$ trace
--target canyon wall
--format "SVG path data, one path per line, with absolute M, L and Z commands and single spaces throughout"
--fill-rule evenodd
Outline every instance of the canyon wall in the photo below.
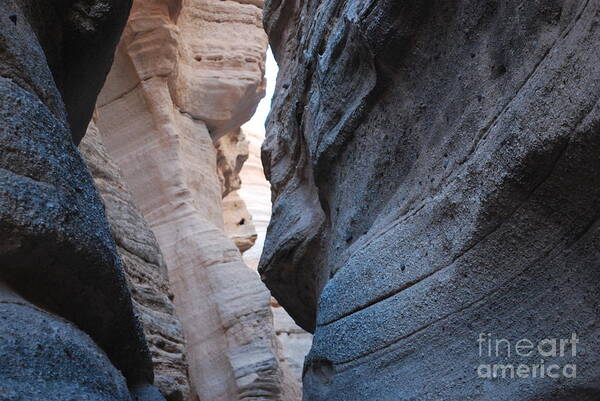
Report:
M 243 260 L 250 269 L 256 270 L 262 250 L 271 213 L 270 186 L 264 175 L 260 157 L 260 148 L 265 136 L 246 127 L 226 135 L 217 141 L 217 166 L 223 191 L 223 207 L 224 231 L 243 254 Z M 312 340 L 312 335 L 299 327 L 275 299 L 271 298 L 271 309 L 273 316 L 273 329 L 278 341 L 279 355 L 281 363 L 289 368 L 288 378 L 296 383 L 300 389 L 304 360 L 309 351 Z
M 239 226 L 248 226 L 245 233 L 238 234 L 235 244 L 227 235 L 224 216 L 233 216 L 223 205 L 222 196 L 235 196 L 239 183 L 238 173 L 245 156 L 243 135 L 238 128 L 251 117 L 258 102 L 264 94 L 264 60 L 267 42 L 261 23 L 262 2 L 201 0 L 136 0 L 116 53 L 115 61 L 97 103 L 97 126 L 109 156 L 118 166 L 135 203 L 155 234 L 165 259 L 177 314 L 182 321 L 192 394 L 200 400 L 222 401 L 255 399 L 292 401 L 300 398 L 299 388 L 282 359 L 274 329 L 269 294 L 256 273 L 243 264 L 240 250 L 252 245 L 254 233 L 250 216 L 240 209 Z
M 243 253 L 243 258 L 246 264 L 253 269 L 257 269 L 260 257 L 263 250 L 267 229 L 271 216 L 270 186 L 265 177 L 260 156 L 260 148 L 264 140 L 264 133 L 250 128 L 245 129 L 248 150 L 247 160 L 240 171 L 241 187 L 238 192 L 240 197 L 247 206 L 247 210 L 252 217 L 253 226 L 255 230 L 255 242 L 253 246 Z M 271 299 L 271 306 L 273 314 L 275 332 L 281 346 L 281 356 L 292 371 L 294 377 L 300 384 L 302 375 L 304 359 L 310 348 L 312 340 L 312 335 L 296 325 L 294 321 L 275 299 Z
M 597 267 L 600 254 L 600 103 L 600 1 L 552 0 L 529 2 L 514 1 L 354 0 L 346 1 L 268 0 L 265 6 L 265 24 L 280 71 L 262 157 L 273 194 L 273 214 L 258 272 L 274 295 L 301 326 L 315 334 L 304 372 L 304 400 L 376 400 L 597 400 L 600 396 L 600 356 L 599 326 L 600 273 Z M 581 351 L 567 359 L 554 356 L 511 361 L 516 363 L 577 364 L 577 377 L 557 379 L 531 377 L 494 380 L 478 377 L 478 365 L 507 362 L 505 355 L 497 360 L 478 354 L 480 333 L 514 342 L 520 339 L 579 338 Z
M 150 228 L 134 204 L 130 191 L 121 176 L 120 170 L 107 154 L 96 124 L 92 121 L 79 147 L 81 153 L 90 171 L 101 196 L 117 249 L 123 263 L 132 297 L 134 309 L 141 321 L 150 350 L 155 374 L 155 384 L 168 401 L 186 401 L 190 395 L 182 329 L 171 300 L 174 296 L 169 289 L 168 277 L 165 263 L 157 242 Z
M 22 0 L 7 0 L 0 4 L 0 313 L 0 327 L 0 398 L 4 400 L 22 399 L 43 401 L 72 399 L 101 400 L 158 400 L 162 398 L 153 388 L 153 367 L 142 329 L 135 315 L 123 268 L 98 194 L 91 177 L 73 141 L 82 137 L 94 107 L 95 100 L 112 62 L 112 56 L 131 5 L 128 1 L 77 1 L 45 2 Z
M 255 245 L 245 252 L 243 256 L 244 260 L 248 266 L 255 270 L 257 269 L 271 215 L 270 186 L 264 175 L 262 164 L 260 157 L 260 148 L 264 139 L 264 134 L 247 129 L 244 129 L 247 145 L 247 158 L 240 172 L 241 185 L 239 191 L 239 196 L 246 204 L 250 215 L 252 216 L 254 228 L 256 233 Z

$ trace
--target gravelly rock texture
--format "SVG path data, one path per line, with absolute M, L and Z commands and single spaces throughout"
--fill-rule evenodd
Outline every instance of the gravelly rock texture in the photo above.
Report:
M 125 381 L 131 387 L 153 382 L 151 360 L 141 327 L 134 313 L 125 277 L 96 188 L 72 140 L 72 135 L 81 136 L 76 121 L 94 107 L 94 99 L 105 76 L 104 71 L 112 62 L 113 39 L 120 35 L 130 3 L 126 1 L 82 1 L 40 2 L 11 0 L 0 3 L 0 282 L 10 296 L 0 315 L 4 320 L 0 342 L 3 358 L 0 364 L 0 399 L 12 399 L 15 393 L 27 399 L 64 400 L 70 394 L 67 389 L 80 388 L 77 400 L 130 400 Z M 82 8 L 88 11 L 99 8 L 103 17 L 91 25 L 75 22 L 70 18 Z M 73 52 L 72 44 L 94 39 L 103 41 L 95 51 Z M 73 103 L 71 89 L 79 77 L 89 83 L 78 87 L 78 100 Z M 73 32 L 61 36 L 68 22 L 69 29 L 85 29 L 82 37 Z M 64 343 L 66 352 L 54 348 Z M 43 346 L 35 352 L 35 344 Z M 64 74 L 65 82 L 58 78 Z
M 600 1 L 384 1 L 361 0 L 321 2 L 297 0 L 267 0 L 264 20 L 280 68 L 276 96 L 262 156 L 274 196 L 273 214 L 259 271 L 274 295 L 302 327 L 315 333 L 313 345 L 305 365 L 304 390 L 305 400 L 543 400 L 598 399 L 600 395 L 600 309 L 600 274 L 598 270 L 600 251 L 600 103 Z M 569 338 L 574 331 L 581 340 L 581 352 L 571 359 L 545 358 L 545 363 L 577 363 L 578 378 L 491 380 L 477 378 L 477 365 L 495 362 L 479 356 L 477 338 L 483 332 L 515 342 L 520 339 Z
M 129 392 L 124 377 L 110 362 L 105 353 L 101 351 L 91 338 L 71 323 L 24 300 L 3 285 L 0 289 L 0 354 L 2 358 L 0 365 L 0 400 L 56 401 L 69 400 L 101 401 L 108 400 L 130 400 Z

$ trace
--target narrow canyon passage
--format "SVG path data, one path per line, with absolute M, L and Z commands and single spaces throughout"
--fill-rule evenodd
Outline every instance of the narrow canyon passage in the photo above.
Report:
M 240 174 L 245 159 L 249 157 L 249 144 L 240 125 L 251 118 L 266 89 L 265 73 L 266 37 L 262 29 L 260 7 L 232 2 L 200 1 L 183 2 L 174 11 L 169 2 L 154 2 L 152 7 L 140 0 L 134 4 L 110 73 L 98 100 L 94 122 L 108 154 L 117 165 L 134 201 L 155 235 L 165 260 L 176 314 L 181 322 L 190 381 L 178 389 L 183 397 L 198 395 L 201 400 L 266 399 L 299 400 L 302 359 L 311 340 L 280 311 L 275 328 L 269 294 L 258 275 L 244 264 L 241 253 L 254 245 L 257 233 L 239 191 L 241 185 Z M 254 136 L 252 157 L 256 160 L 259 143 L 264 137 L 264 128 Z M 159 338 L 150 350 L 166 351 L 165 338 Z M 304 348 L 298 356 L 298 338 L 304 335 Z M 267 192 L 258 194 L 269 197 L 268 186 L 264 177 L 258 185 L 267 185 Z M 263 216 L 262 239 L 269 216 Z

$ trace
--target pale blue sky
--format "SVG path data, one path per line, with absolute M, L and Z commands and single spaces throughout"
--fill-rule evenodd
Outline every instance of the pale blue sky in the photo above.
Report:
M 267 84 L 266 95 L 259 104 L 256 112 L 252 119 L 243 126 L 243 128 L 250 130 L 264 137 L 264 124 L 270 110 L 271 99 L 273 95 L 275 86 L 278 69 L 277 65 L 269 47 L 267 54 L 266 69 L 265 73 L 267 80 Z

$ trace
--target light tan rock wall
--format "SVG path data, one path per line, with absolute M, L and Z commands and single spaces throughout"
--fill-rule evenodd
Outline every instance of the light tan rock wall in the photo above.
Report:
M 169 289 L 166 265 L 154 234 L 134 204 L 131 194 L 121 175 L 120 170 L 107 153 L 96 124 L 92 121 L 79 147 L 82 156 L 88 167 L 105 206 L 106 215 L 124 267 L 132 297 L 134 308 L 143 325 L 144 333 L 150 349 L 155 373 L 155 384 L 168 401 L 186 400 L 190 393 L 181 323 L 176 315 L 172 301 L 173 295 Z
M 217 149 L 217 170 L 222 189 L 224 229 L 226 234 L 231 238 L 241 252 L 245 252 L 255 244 L 257 235 L 252 216 L 249 212 L 244 201 L 240 197 L 238 191 L 241 187 L 240 172 L 249 156 L 249 143 L 246 139 L 244 131 L 240 128 L 223 136 L 214 143 Z
M 241 170 L 240 177 L 242 184 L 239 190 L 239 195 L 245 203 L 249 213 L 252 217 L 257 236 L 255 245 L 244 253 L 244 260 L 248 266 L 256 270 L 264 244 L 267 229 L 271 215 L 271 195 L 269 182 L 265 178 L 260 157 L 260 148 L 265 134 L 253 130 L 245 129 L 245 136 L 248 143 L 248 157 Z
M 238 248 L 241 252 L 245 252 L 254 247 L 257 238 L 257 234 L 252 217 L 248 210 L 245 202 L 241 199 L 238 191 L 233 191 L 223 199 L 223 206 L 224 228 L 225 232 Z
M 193 390 L 201 400 L 220 401 L 260 399 L 290 401 L 300 398 L 298 386 L 282 363 L 273 325 L 269 294 L 256 273 L 244 265 L 240 252 L 224 231 L 222 195 L 223 190 L 217 169 L 217 150 L 214 143 L 222 136 L 235 130 L 251 116 L 264 91 L 264 60 L 266 37 L 262 29 L 260 3 L 184 0 L 181 4 L 165 1 L 138 1 L 134 5 L 129 23 L 118 49 L 115 62 L 97 106 L 98 118 L 97 123 L 109 154 L 120 167 L 136 203 L 157 237 L 168 267 L 171 288 L 187 341 L 187 353 Z

